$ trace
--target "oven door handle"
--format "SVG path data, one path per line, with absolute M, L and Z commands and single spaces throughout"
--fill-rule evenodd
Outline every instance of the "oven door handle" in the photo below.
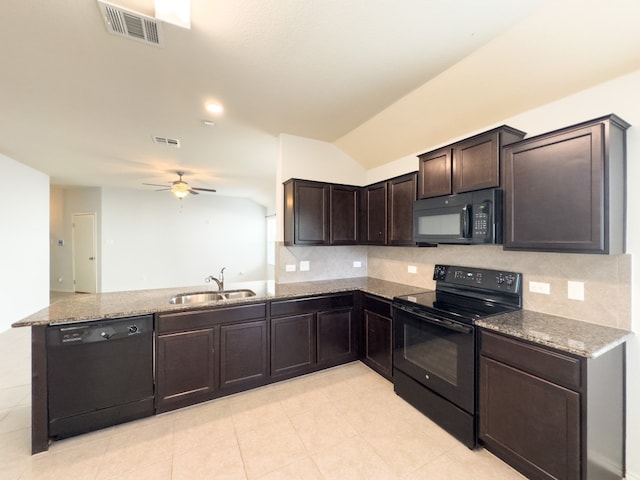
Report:
M 409 307 L 402 306 L 398 305 L 394 305 L 394 308 L 396 308 L 412 315 L 418 318 L 423 321 L 454 331 L 461 333 L 467 334 L 471 334 L 473 331 L 473 327 L 465 325 L 459 323 L 444 319 L 437 318 L 430 316 L 425 315 Z

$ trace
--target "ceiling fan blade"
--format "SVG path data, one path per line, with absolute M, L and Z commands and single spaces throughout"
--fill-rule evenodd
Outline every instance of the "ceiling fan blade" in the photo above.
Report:
M 169 187 L 165 187 L 167 188 L 162 188 L 154 190 L 155 191 L 164 191 L 171 190 L 171 188 Z
M 214 189 L 201 188 L 195 187 L 191 187 L 191 190 L 195 190 L 209 192 L 216 192 L 216 190 Z
M 195 189 L 191 188 L 189 189 L 189 193 L 196 195 L 200 194 L 199 193 L 193 190 Z
M 144 185 L 150 186 L 167 187 L 167 185 L 165 184 L 163 185 L 159 184 L 145 183 L 141 183 Z

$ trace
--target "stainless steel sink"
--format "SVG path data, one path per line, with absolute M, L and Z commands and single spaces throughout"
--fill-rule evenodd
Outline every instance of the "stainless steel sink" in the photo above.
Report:
M 237 290 L 229 290 L 214 292 L 199 292 L 180 294 L 173 297 L 169 300 L 169 304 L 184 304 L 201 303 L 245 298 L 252 297 L 256 295 L 254 291 L 247 289 L 239 289 Z
M 247 289 L 239 289 L 237 290 L 231 290 L 223 291 L 222 294 L 226 296 L 227 299 L 236 299 L 252 297 L 256 295 L 254 291 Z

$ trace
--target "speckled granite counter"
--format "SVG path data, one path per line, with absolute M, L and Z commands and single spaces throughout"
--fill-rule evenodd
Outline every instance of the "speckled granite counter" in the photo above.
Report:
M 476 325 L 487 329 L 544 345 L 580 356 L 590 358 L 595 358 L 625 341 L 633 332 L 532 311 L 520 310 L 476 321 Z
M 200 286 L 76 295 L 68 299 L 61 300 L 13 324 L 17 327 L 79 322 L 89 320 L 195 309 L 253 302 L 285 299 L 358 290 L 391 300 L 396 296 L 420 292 L 423 288 L 366 277 L 281 284 L 266 281 L 229 284 L 226 289 L 248 288 L 256 291 L 256 296 L 243 299 L 228 300 L 187 305 L 174 305 L 169 303 L 169 299 L 176 294 L 191 292 L 216 291 L 217 288 Z M 478 326 L 585 357 L 596 357 L 626 340 L 632 332 L 532 311 L 521 310 L 491 317 L 475 322 Z
M 256 292 L 256 296 L 247 298 L 185 305 L 173 305 L 168 302 L 173 295 L 190 292 L 216 291 L 216 288 L 199 286 L 161 289 L 127 291 L 96 294 L 80 294 L 57 302 L 13 324 L 12 327 L 19 327 L 77 322 L 96 319 L 113 318 L 162 312 L 166 312 L 262 301 L 292 298 L 357 290 L 377 295 L 390 300 L 395 296 L 423 291 L 424 288 L 395 283 L 369 277 L 360 277 L 347 279 L 279 284 L 265 281 L 228 284 L 225 289 L 249 288 Z

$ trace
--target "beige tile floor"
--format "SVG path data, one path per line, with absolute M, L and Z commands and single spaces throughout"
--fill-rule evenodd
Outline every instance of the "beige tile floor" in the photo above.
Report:
M 346 480 L 351 479 L 431 479 L 523 479 L 519 474 L 483 449 L 470 451 L 394 394 L 391 384 L 358 361 L 350 364 L 173 412 L 53 443 L 48 452 L 30 456 L 30 329 L 24 328 L 0 332 L 0 480 L 46 479 L 139 480 L 259 479 L 263 480 L 312 479 Z

